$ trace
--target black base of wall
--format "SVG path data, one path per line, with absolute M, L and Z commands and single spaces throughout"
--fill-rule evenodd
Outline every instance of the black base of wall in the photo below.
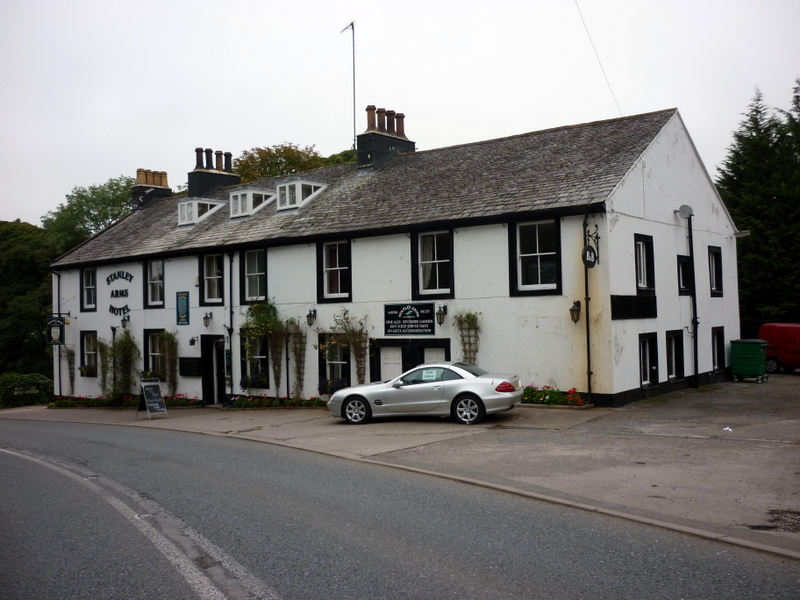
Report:
M 591 400 L 594 405 L 600 407 L 620 407 L 638 401 L 694 387 L 693 377 L 689 376 L 683 379 L 659 383 L 658 385 L 647 388 L 636 388 L 614 394 L 607 394 L 593 393 Z M 698 375 L 697 387 L 725 381 L 730 379 L 730 374 L 724 371 L 702 373 Z M 580 394 L 585 398 L 588 394 L 584 393 Z

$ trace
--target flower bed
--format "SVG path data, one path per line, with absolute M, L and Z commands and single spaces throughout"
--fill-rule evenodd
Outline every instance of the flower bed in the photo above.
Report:
M 125 395 L 120 398 L 108 397 L 103 396 L 93 397 L 77 396 L 79 397 L 61 396 L 56 396 L 54 400 L 48 404 L 48 408 L 137 408 L 139 404 L 140 395 Z M 185 394 L 178 394 L 174 396 L 165 396 L 164 400 L 166 407 L 193 406 L 203 406 L 202 400 L 196 397 L 190 397 Z
M 231 407 L 243 409 L 264 408 L 284 408 L 307 407 L 326 407 L 326 401 L 319 397 L 312 397 L 307 399 L 301 398 L 286 398 L 288 397 L 277 398 L 265 396 L 243 396 L 232 397 Z
M 579 395 L 574 387 L 566 391 L 562 391 L 558 389 L 548 386 L 544 386 L 540 388 L 531 384 L 524 387 L 522 399 L 522 403 L 530 404 L 553 405 L 580 406 L 584 406 L 589 403 Z

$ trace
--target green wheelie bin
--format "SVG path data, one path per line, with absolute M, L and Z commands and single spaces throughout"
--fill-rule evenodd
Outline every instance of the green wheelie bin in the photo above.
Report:
M 731 368 L 733 380 L 738 381 L 742 379 L 755 378 L 759 384 L 768 380 L 768 376 L 766 373 L 766 354 L 768 342 L 760 339 L 731 340 Z

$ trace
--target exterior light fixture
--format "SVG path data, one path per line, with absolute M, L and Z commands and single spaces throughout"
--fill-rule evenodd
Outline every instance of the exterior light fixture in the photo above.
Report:
M 312 308 L 312 310 L 311 308 L 306 316 L 306 320 L 309 327 L 313 326 L 317 316 L 317 312 L 316 309 Z
M 442 305 L 438 307 L 438 308 L 435 314 L 436 316 L 436 320 L 438 325 L 443 325 L 445 316 L 447 315 L 447 305 Z
M 127 329 L 127 327 L 130 321 L 130 318 L 126 315 L 124 315 L 121 320 L 121 324 L 123 329 Z
M 211 321 L 213 317 L 212 312 L 208 312 L 204 315 L 203 319 L 203 323 L 206 328 L 209 327 Z
M 576 300 L 573 305 L 569 310 L 570 316 L 573 323 L 577 324 L 580 320 L 581 306 L 581 301 Z
M 193 346 L 197 343 L 198 339 L 197 337 L 192 337 L 191 339 L 190 337 L 189 343 L 192 347 Z

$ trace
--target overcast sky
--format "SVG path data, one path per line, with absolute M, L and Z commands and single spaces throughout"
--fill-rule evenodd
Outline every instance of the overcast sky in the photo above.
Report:
M 137 167 L 168 172 L 170 186 L 177 190 L 195 164 L 195 147 L 233 152 L 287 142 L 314 147 L 325 156 L 350 148 L 353 136 L 352 36 L 342 28 L 355 21 L 357 133 L 365 130 L 368 103 L 405 113 L 405 133 L 423 150 L 675 107 L 679 109 L 712 178 L 758 86 L 768 105 L 788 109 L 795 80 L 800 74 L 800 0 L 577 0 L 409 0 L 394 2 L 342 0 L 0 0 L 0 221 L 20 219 L 38 225 L 41 217 L 58 206 L 74 187 L 100 184 L 120 175 L 135 176 Z

